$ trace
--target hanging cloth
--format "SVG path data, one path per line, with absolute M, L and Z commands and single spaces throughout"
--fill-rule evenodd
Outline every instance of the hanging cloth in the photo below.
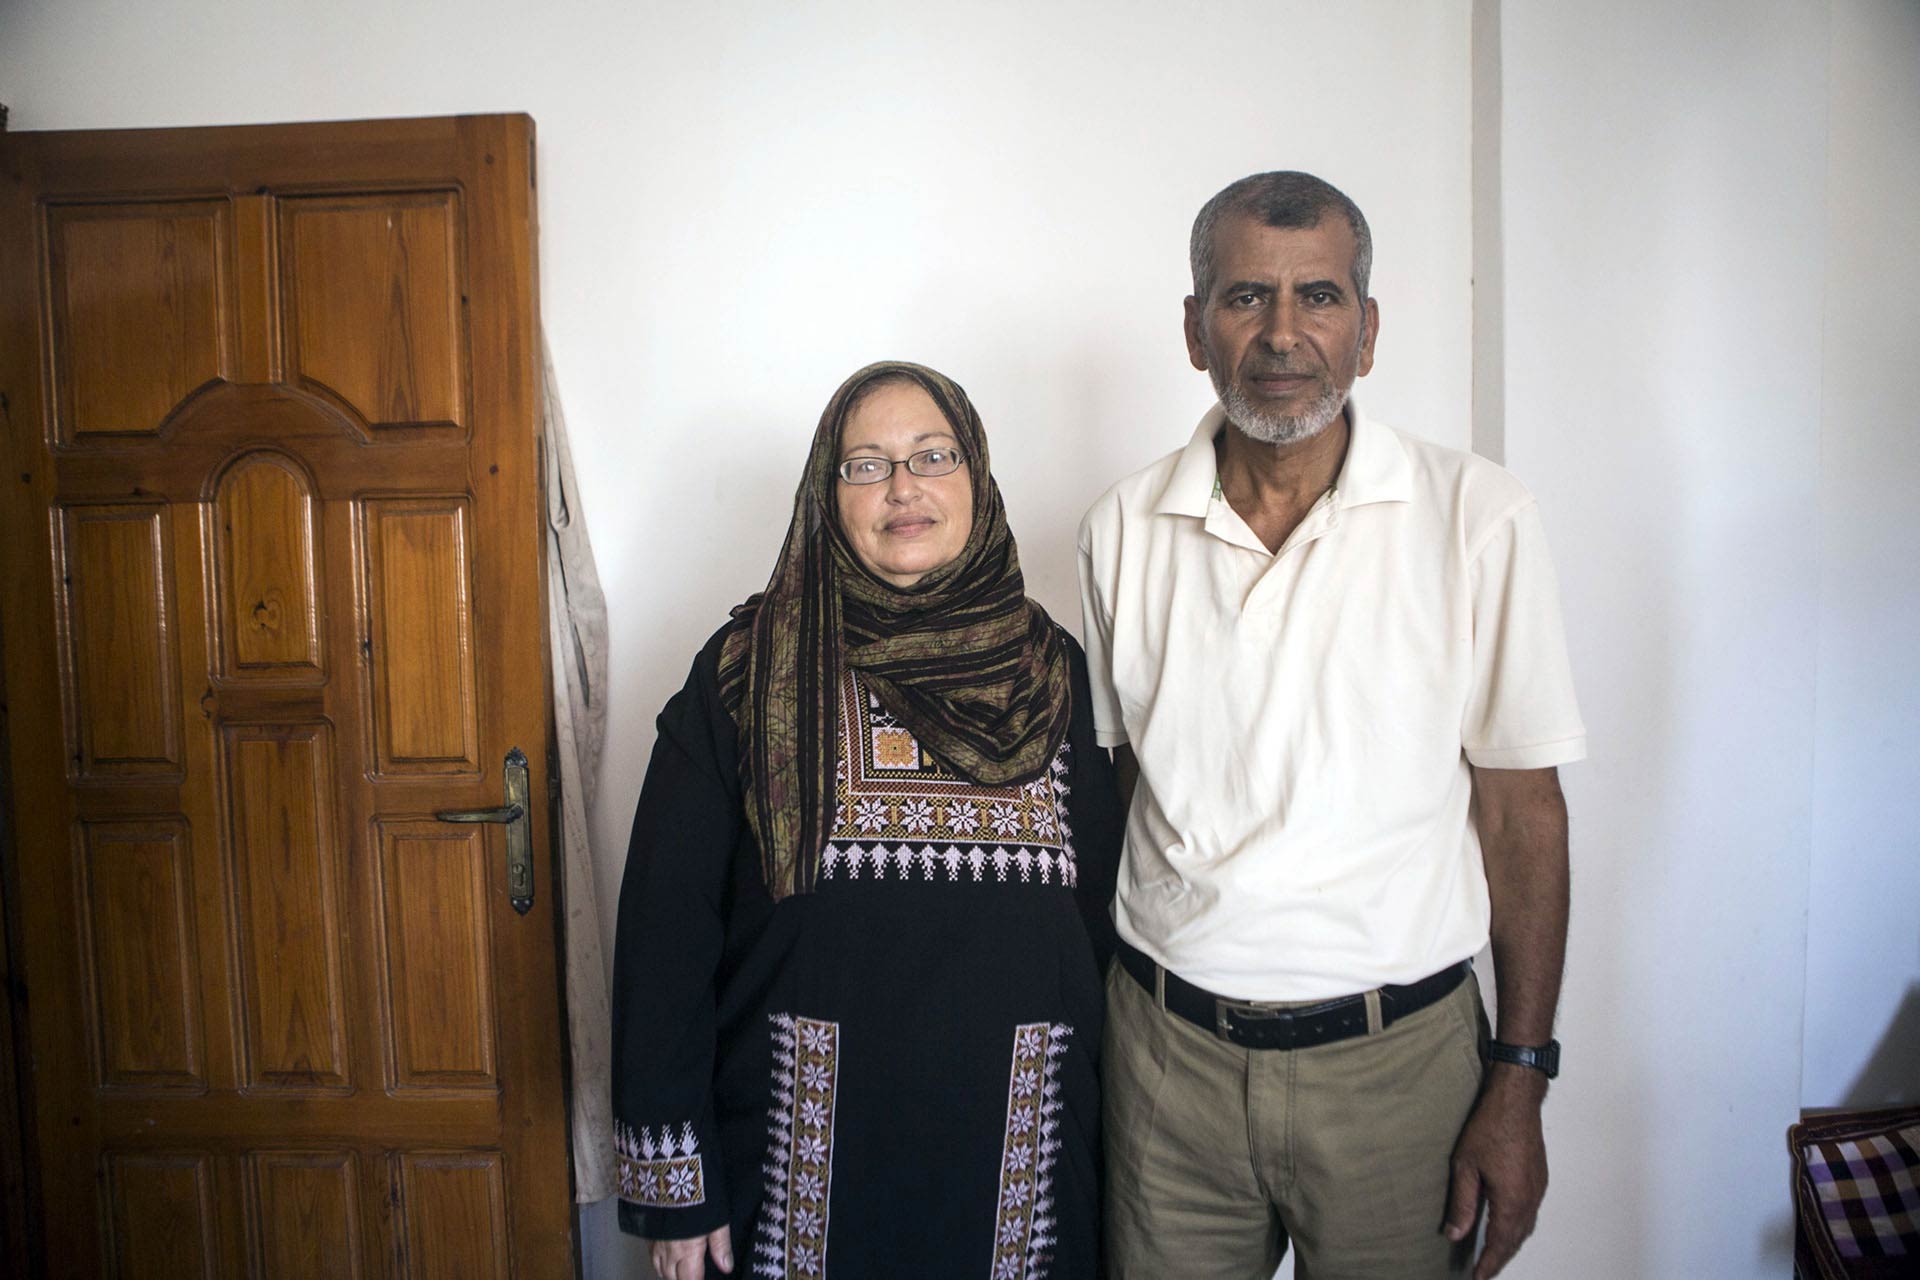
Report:
M 605 728 L 607 612 L 582 511 L 552 361 L 543 341 L 543 440 L 545 456 L 549 644 L 561 808 L 559 839 L 563 890 L 566 999 L 571 1062 L 570 1117 L 576 1202 L 585 1204 L 603 1200 L 616 1193 L 611 1108 L 611 1022 L 608 981 L 588 820 Z

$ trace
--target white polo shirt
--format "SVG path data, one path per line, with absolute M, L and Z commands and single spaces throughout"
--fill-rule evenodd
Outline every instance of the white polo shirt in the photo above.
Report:
M 1478 952 L 1489 938 L 1489 897 L 1470 811 L 1471 765 L 1520 769 L 1561 765 L 1584 757 L 1585 739 L 1568 667 L 1555 578 L 1534 499 L 1504 468 L 1370 422 L 1349 405 L 1355 421 L 1341 475 L 1275 555 L 1220 495 L 1213 442 L 1226 420 L 1216 405 L 1185 448 L 1116 484 L 1089 511 L 1078 534 L 1082 600 L 1098 742 L 1131 745 L 1142 770 L 1128 824 L 1115 909 L 1120 934 L 1170 970 L 1221 995 L 1260 1000 L 1317 1000 L 1415 980 Z

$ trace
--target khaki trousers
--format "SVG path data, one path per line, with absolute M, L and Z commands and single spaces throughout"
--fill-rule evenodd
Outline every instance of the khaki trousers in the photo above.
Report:
M 1167 1011 L 1115 962 L 1109 969 L 1103 1062 L 1107 1250 L 1112 1280 L 1268 1280 L 1292 1242 L 1298 1280 L 1413 1280 L 1464 1275 L 1471 1260 L 1472 1239 L 1455 1246 L 1441 1234 L 1449 1187 L 1451 1151 L 1478 1094 L 1487 1024 L 1476 979 L 1471 976 L 1442 1000 L 1371 1035 L 1298 1050 L 1248 1049 L 1229 1043 Z

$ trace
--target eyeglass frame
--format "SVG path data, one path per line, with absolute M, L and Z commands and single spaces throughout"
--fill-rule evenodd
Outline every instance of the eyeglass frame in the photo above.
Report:
M 844 459 L 835 466 L 834 472 L 841 482 L 857 486 L 864 486 L 889 482 L 896 468 L 905 465 L 911 475 L 921 478 L 940 478 L 953 474 L 969 463 L 965 454 L 957 445 L 947 446 L 933 446 L 917 451 L 899 460 L 871 454 L 860 454 Z M 950 452 L 958 459 L 951 470 L 929 475 L 914 469 L 912 461 L 926 453 Z M 870 480 L 855 480 L 846 474 L 846 468 L 857 462 L 886 461 L 890 467 L 885 474 Z

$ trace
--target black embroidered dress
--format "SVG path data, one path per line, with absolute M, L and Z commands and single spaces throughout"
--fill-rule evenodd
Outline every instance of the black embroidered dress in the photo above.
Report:
M 1048 776 L 1022 787 L 976 786 L 933 761 L 851 671 L 841 685 L 835 815 L 815 891 L 771 902 L 742 806 L 734 728 L 717 695 L 718 635 L 664 711 L 640 801 L 620 900 L 614 987 L 614 1095 L 623 1229 L 652 1238 L 687 1238 L 731 1225 L 736 1275 L 856 1280 L 901 1277 L 1080 1280 L 1096 1272 L 1102 966 L 1112 936 L 1107 917 L 1123 819 L 1107 754 L 1094 744 L 1083 654 L 1072 642 L 1072 729 Z

